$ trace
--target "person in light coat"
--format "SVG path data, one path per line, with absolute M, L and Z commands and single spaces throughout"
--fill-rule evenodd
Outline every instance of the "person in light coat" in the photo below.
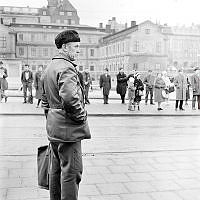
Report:
M 179 106 L 179 110 L 184 110 L 183 105 L 183 101 L 186 100 L 186 96 L 187 84 L 187 78 L 185 74 L 184 74 L 182 69 L 180 69 L 178 70 L 178 74 L 174 79 L 174 84 L 176 88 L 176 99 L 175 110 L 177 110 Z M 179 103 L 180 101 L 180 105 Z
M 168 72 L 164 71 L 162 73 L 162 79 L 164 80 L 166 87 L 165 86 L 166 91 L 170 91 L 169 90 L 170 86 L 172 86 L 172 84 L 168 76 L 167 77 L 167 73 Z M 168 106 L 169 102 L 169 92 L 167 92 L 166 96 L 167 95 L 166 97 L 168 98 L 165 98 L 165 100 Z
M 196 99 L 198 103 L 198 109 L 200 109 L 200 70 L 199 68 L 195 68 L 194 72 L 195 70 L 195 72 L 191 77 L 191 82 L 193 93 L 192 104 L 192 108 L 193 110 L 197 109 L 195 107 Z
M 165 81 L 163 80 L 162 75 L 161 73 L 158 73 L 156 79 L 155 78 L 154 89 L 154 101 L 158 103 L 158 107 L 157 109 L 158 111 L 163 110 L 161 107 L 161 103 L 165 101 L 165 99 L 162 94 L 162 92 L 166 87 Z

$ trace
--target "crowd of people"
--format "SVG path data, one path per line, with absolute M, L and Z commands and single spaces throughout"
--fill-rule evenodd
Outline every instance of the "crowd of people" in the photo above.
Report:
M 125 96 L 128 91 L 128 101 L 129 99 L 128 108 L 129 111 L 134 111 L 135 109 L 140 110 L 140 105 L 139 107 L 143 95 L 145 100 L 145 105 L 147 105 L 149 99 L 150 101 L 150 105 L 155 105 L 154 102 L 158 103 L 157 104 L 157 110 L 160 111 L 164 109 L 161 106 L 162 102 L 166 102 L 166 104 L 169 104 L 169 94 L 175 91 L 176 95 L 175 96 L 175 110 L 184 110 L 183 106 L 184 100 L 186 105 L 188 105 L 188 99 L 190 99 L 190 87 L 192 90 L 192 109 L 195 110 L 196 108 L 195 104 L 198 103 L 198 109 L 200 109 L 200 69 L 197 67 L 194 68 L 194 73 L 189 77 L 184 73 L 182 68 L 178 69 L 177 73 L 171 81 L 166 71 L 161 72 L 154 75 L 152 70 L 148 70 L 147 75 L 141 80 L 141 74 L 134 70 L 127 76 L 124 72 L 123 68 L 119 68 L 119 72 L 117 75 L 117 83 L 116 92 L 120 95 L 122 104 L 125 104 Z M 104 74 L 100 78 L 100 88 L 103 88 L 104 104 L 108 104 L 109 92 L 111 88 L 111 78 L 108 72 L 107 67 Z

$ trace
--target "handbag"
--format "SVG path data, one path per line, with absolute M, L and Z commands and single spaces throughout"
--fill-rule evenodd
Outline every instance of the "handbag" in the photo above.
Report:
M 162 91 L 162 97 L 166 99 L 168 98 L 168 93 L 164 88 Z
M 170 93 L 175 91 L 175 90 L 174 86 L 170 86 L 168 90 L 169 92 Z
M 50 167 L 51 155 L 51 151 L 50 144 L 48 145 L 42 146 L 38 148 L 37 160 L 38 174 L 38 184 L 40 188 L 49 190 L 49 175 Z
M 139 96 L 143 96 L 144 95 L 142 90 L 139 90 Z

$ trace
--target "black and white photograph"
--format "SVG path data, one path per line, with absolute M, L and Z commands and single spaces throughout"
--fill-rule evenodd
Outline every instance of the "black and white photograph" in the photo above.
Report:
M 0 200 L 200 200 L 200 10 L 200 1 L 195 0 L 61 0 L 0 0 Z

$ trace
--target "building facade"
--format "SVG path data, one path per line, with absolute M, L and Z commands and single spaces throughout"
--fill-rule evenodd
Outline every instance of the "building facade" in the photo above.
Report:
M 97 28 L 79 24 L 79 18 L 76 11 L 68 1 L 53 1 L 49 0 L 47 8 L 36 9 L 34 8 L 18 8 L 14 9 L 14 7 L 1 7 L 1 11 L 0 16 L 1 20 L 0 43 L 0 55 L 5 64 L 8 69 L 9 80 L 9 88 L 15 88 L 20 86 L 20 75 L 25 64 L 29 64 L 34 73 L 40 65 L 46 68 L 52 57 L 58 53 L 54 43 L 55 37 L 61 31 L 69 29 L 74 29 L 79 32 L 81 40 L 81 45 L 80 47 L 81 51 L 78 63 L 78 69 L 82 72 L 86 66 L 90 69 L 93 80 L 97 79 L 96 69 L 98 64 L 98 47 L 99 39 L 105 35 L 104 29 Z M 28 10 L 32 12 L 32 13 L 27 14 Z M 69 17 L 71 17 L 71 21 L 69 24 Z M 71 12 L 71 15 L 66 13 Z M 19 13 L 23 11 L 24 13 Z

